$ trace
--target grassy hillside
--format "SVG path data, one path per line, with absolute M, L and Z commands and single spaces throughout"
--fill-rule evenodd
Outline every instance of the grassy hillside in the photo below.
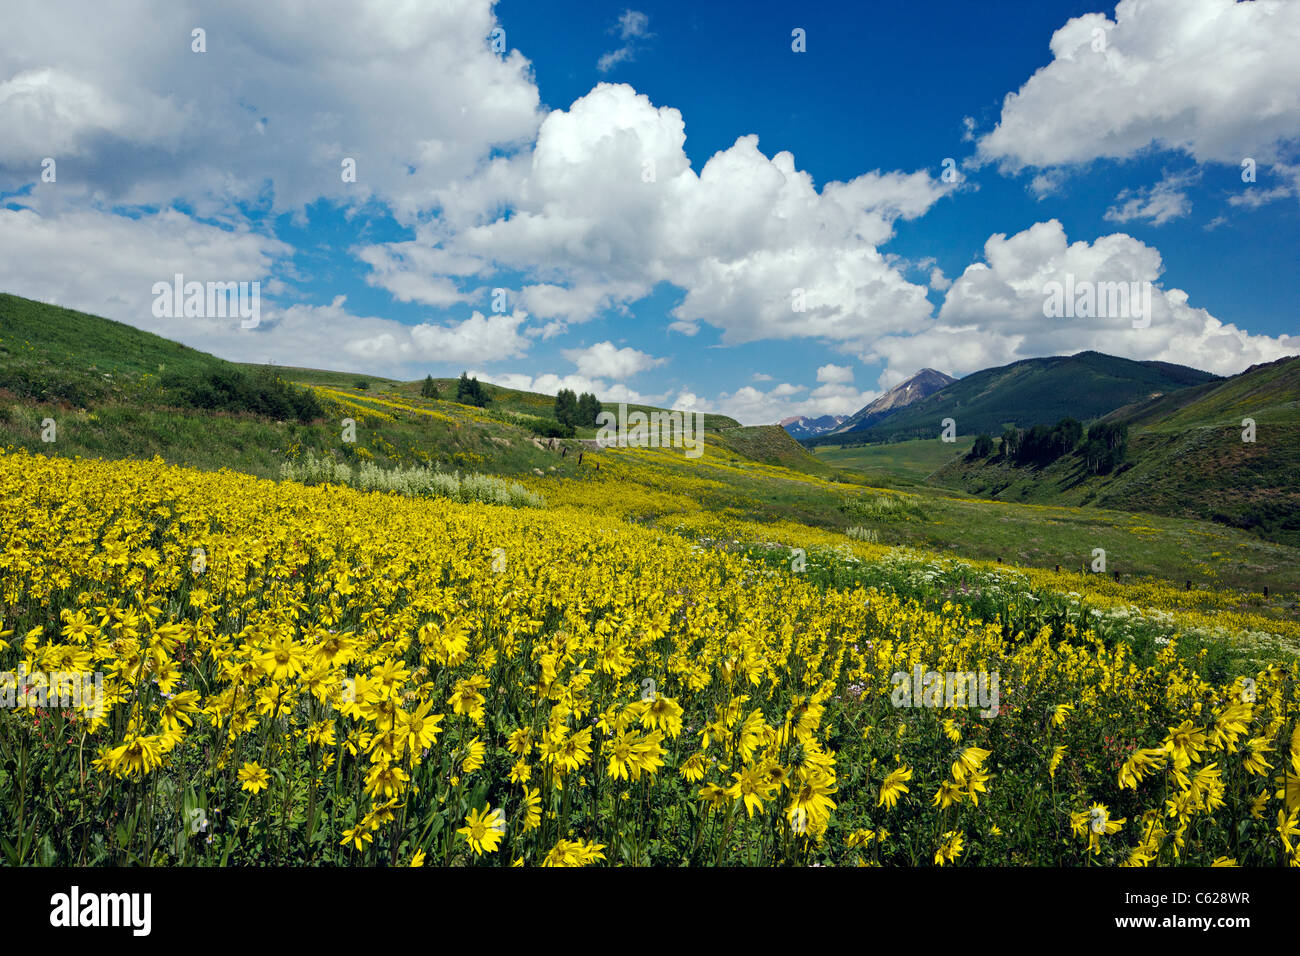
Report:
M 1163 430 L 1176 430 L 1187 426 L 1198 427 L 1208 423 L 1236 420 L 1257 415 L 1261 409 L 1275 410 L 1280 405 L 1293 404 L 1300 396 L 1300 362 L 1293 356 L 1251 367 L 1239 375 L 1121 408 L 1105 417 L 1109 420 L 1126 421 L 1131 427 L 1142 426 Z
M 928 397 L 896 411 L 870 428 L 806 441 L 809 446 L 863 442 L 886 442 L 938 436 L 943 418 L 954 418 L 958 435 L 997 434 L 1007 423 L 1025 428 L 1035 424 L 1051 424 L 1068 415 L 1080 420 L 1095 418 L 1132 403 L 1216 380 L 1212 374 L 1163 362 L 1139 362 L 1093 352 L 1083 352 L 1073 356 L 1031 359 L 971 374 Z
M 0 292 L 0 388 L 20 397 L 65 402 L 77 405 L 131 396 L 166 373 L 195 374 L 233 366 L 215 357 L 121 323 Z
M 834 469 L 813 456 L 795 439 L 779 425 L 737 426 L 719 428 L 716 432 L 716 440 L 724 448 L 734 453 L 738 459 L 744 458 L 770 465 L 778 465 L 798 471 L 812 474 L 831 475 Z
M 405 382 L 353 372 L 231 363 L 120 323 L 11 296 L 0 297 L 0 443 L 39 453 L 112 459 L 162 457 L 167 461 L 212 470 L 229 467 L 263 477 L 278 477 L 283 462 L 323 457 L 354 466 L 369 462 L 385 467 L 426 465 L 536 480 L 542 476 L 565 478 L 581 489 L 597 475 L 597 459 L 613 453 L 593 448 L 594 428 L 579 428 L 575 439 L 559 442 L 564 454 L 544 448 L 533 427 L 541 420 L 553 421 L 554 397 L 484 384 L 489 404 L 483 409 L 454 402 L 456 378 L 435 379 L 441 398 L 422 398 L 422 381 Z M 743 427 L 727 416 L 704 415 L 705 451 L 702 460 L 686 459 L 680 450 L 659 455 L 639 452 L 643 466 L 625 471 L 624 480 L 652 486 L 678 472 L 698 478 L 697 495 L 727 513 L 767 518 L 789 517 L 832 528 L 840 521 L 835 500 L 818 487 L 805 485 L 802 475 L 830 476 L 831 472 L 777 426 Z M 304 390 L 319 404 L 320 413 L 305 421 L 261 413 L 257 408 L 199 408 L 164 383 L 175 375 L 187 380 L 230 374 L 245 376 L 250 381 L 278 381 L 284 388 Z M 43 420 L 56 422 L 55 441 L 42 441 Z M 343 420 L 355 421 L 355 442 L 343 441 Z M 662 411 L 651 406 L 630 405 L 628 411 Z M 607 410 L 617 412 L 618 403 L 604 403 Z M 565 490 L 577 498 L 586 492 Z
M 929 475 L 970 451 L 973 441 L 973 437 L 965 436 L 952 443 L 947 443 L 938 438 L 923 439 L 894 443 L 844 446 L 832 445 L 820 446 L 814 449 L 815 457 L 828 465 L 860 472 L 872 482 L 892 487 L 910 486 L 923 483 Z
M 488 406 L 491 410 L 547 418 L 554 418 L 554 396 L 518 390 L 485 382 L 482 386 L 490 401 Z M 284 373 L 295 380 L 329 383 L 329 377 L 339 373 L 302 370 L 305 374 L 299 375 L 295 369 Z M 411 398 L 420 397 L 423 380 L 406 383 L 391 383 L 383 379 L 375 379 L 376 382 L 393 385 L 397 392 Z M 704 420 L 705 429 L 731 428 L 739 427 L 739 423 L 730 417 L 706 413 Z M 433 378 L 441 399 L 455 399 L 458 378 Z M 645 414 L 663 410 L 656 406 L 629 404 L 625 407 L 629 413 L 639 411 Z M 619 402 L 602 402 L 602 409 L 617 414 L 619 410 Z M 345 375 L 340 381 L 349 385 L 370 376 Z M 593 428 L 579 428 L 579 437 L 593 437 L 597 430 Z
M 388 465 L 424 464 L 513 475 L 558 471 L 567 461 L 533 442 L 536 419 L 553 420 L 553 397 L 485 384 L 489 407 L 480 410 L 453 402 L 456 379 L 436 379 L 443 400 L 420 398 L 421 381 L 405 382 L 354 372 L 234 363 L 118 322 L 10 295 L 0 295 L 0 442 L 47 453 L 107 458 L 163 457 L 169 461 L 212 469 L 227 466 L 273 478 L 287 457 L 333 455 L 349 462 L 373 461 Z M 791 439 L 767 453 L 770 460 L 797 461 L 814 470 L 820 467 Z M 266 396 L 307 394 L 315 402 L 305 414 L 267 402 Z M 737 429 L 733 444 L 746 442 L 737 422 L 725 416 L 707 415 L 704 427 Z M 341 442 L 343 418 L 357 421 L 356 443 Z M 43 442 L 41 422 L 50 417 L 57 423 L 54 443 Z M 595 429 L 579 429 L 578 437 L 594 437 Z
M 1104 419 L 1129 424 L 1129 461 L 1112 474 L 1090 475 L 1079 456 L 1067 455 L 1041 468 L 1017 465 L 996 456 L 985 461 L 955 460 L 934 476 L 935 483 L 1009 501 L 1092 505 L 1212 520 L 1256 532 L 1271 539 L 1300 545 L 1300 382 L 1300 357 L 1254 367 L 1226 381 L 1210 383 L 1117 410 Z M 1243 441 L 1243 419 L 1255 420 L 1255 442 Z
M 1125 578 L 1147 575 L 1199 587 L 1272 588 L 1267 613 L 1289 614 L 1294 607 L 1281 592 L 1300 591 L 1299 552 L 1221 525 L 1170 518 L 1137 517 L 1136 509 L 1044 508 L 990 501 L 918 484 L 923 475 L 965 447 L 931 440 L 810 455 L 778 426 L 742 427 L 722 416 L 706 418 L 704 454 L 696 460 L 669 449 L 594 449 L 589 429 L 562 443 L 566 455 L 539 447 L 528 424 L 549 413 L 552 397 L 485 385 L 492 401 L 486 409 L 420 396 L 420 384 L 340 371 L 238 366 L 116 323 L 11 297 L 0 298 L 0 378 L 13 383 L 15 367 L 31 369 L 36 395 L 0 387 L 0 443 L 40 454 L 118 459 L 152 457 L 209 470 L 227 468 L 276 479 L 283 463 L 313 456 L 356 466 L 369 462 L 385 468 L 426 464 L 517 479 L 553 506 L 589 507 L 678 533 L 727 536 L 725 521 L 744 521 L 771 528 L 772 539 L 821 535 L 848 544 L 848 528 L 880 545 L 901 545 L 1028 567 L 1077 569 L 1095 547 L 1104 547 Z M 254 413 L 177 406 L 153 373 L 186 363 L 195 375 L 234 367 L 251 376 L 274 374 L 288 387 L 307 389 L 321 405 L 322 415 L 306 423 Z M 111 366 L 113 376 L 90 401 L 78 404 L 52 397 L 40 379 L 90 381 Z M 43 443 L 41 421 L 56 419 L 57 441 Z M 356 421 L 355 443 L 342 441 L 342 419 Z M 440 379 L 442 395 L 454 394 L 454 379 Z M 68 344 L 67 358 L 52 342 Z

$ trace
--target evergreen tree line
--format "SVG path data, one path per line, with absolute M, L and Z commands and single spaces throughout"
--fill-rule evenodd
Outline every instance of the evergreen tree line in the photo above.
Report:
M 560 427 L 558 437 L 572 437 L 575 427 L 597 427 L 597 417 L 602 410 L 602 404 L 594 394 L 585 392 L 579 395 L 570 389 L 562 389 L 555 398 L 554 416 Z M 470 378 L 467 372 L 462 372 L 456 388 L 455 402 L 486 408 L 490 400 L 477 377 Z M 437 384 L 431 375 L 427 375 L 421 387 L 421 396 L 436 399 L 441 397 Z
M 470 378 L 467 372 L 463 371 L 457 383 L 454 401 L 459 403 L 481 407 L 486 407 L 491 400 L 477 377 Z M 427 375 L 421 386 L 421 396 L 427 398 L 438 399 L 442 398 L 440 390 L 432 375 Z
M 574 427 L 597 427 L 597 418 L 603 406 L 594 394 L 584 392 L 580 396 L 570 389 L 562 389 L 556 396 L 554 408 L 555 419 L 563 425 Z
M 1086 438 L 1082 424 L 1067 416 L 1053 426 L 1035 425 L 1027 430 L 1007 426 L 997 443 L 997 456 L 1020 465 L 1044 466 L 1071 452 L 1082 459 L 1087 470 L 1094 474 L 1104 474 L 1115 470 L 1126 460 L 1128 427 L 1125 423 L 1097 422 L 1087 429 Z M 968 457 L 972 460 L 988 458 L 994 453 L 994 441 L 991 435 L 985 433 L 978 436 Z
M 462 404 L 486 407 L 490 401 L 477 377 L 471 378 L 463 371 L 457 384 L 456 401 Z

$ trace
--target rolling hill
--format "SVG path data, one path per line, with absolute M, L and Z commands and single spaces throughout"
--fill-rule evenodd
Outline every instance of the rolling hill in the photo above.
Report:
M 1004 500 L 1056 504 L 1092 505 L 1206 519 L 1253 531 L 1269 539 L 1300 545 L 1300 374 L 1300 356 L 1255 366 L 1231 378 L 1198 385 L 1115 409 L 1100 420 L 1128 426 L 1128 459 L 1110 474 L 1091 475 L 1077 454 L 1065 455 L 1041 467 L 1015 464 L 996 455 L 985 460 L 955 459 L 931 477 L 934 483 Z M 1247 440 L 1247 419 L 1254 422 L 1254 441 Z
M 1219 380 L 1210 373 L 1162 362 L 1131 360 L 1088 351 L 1071 356 L 1029 359 L 971 374 L 922 399 L 897 410 L 869 426 L 807 440 L 807 445 L 869 443 L 936 437 L 945 418 L 954 419 L 957 435 L 997 434 L 1008 423 L 1024 428 L 1036 424 L 1051 424 L 1068 415 L 1083 421 L 1103 416 L 1120 407 Z
M 1198 585 L 1255 589 L 1264 581 L 1275 587 L 1269 613 L 1292 613 L 1282 594 L 1300 590 L 1297 550 L 1225 525 L 1094 508 L 1044 507 L 985 500 L 918 482 L 920 473 L 901 459 L 877 462 L 872 474 L 813 457 L 778 425 L 746 427 L 722 416 L 707 416 L 704 454 L 695 460 L 671 449 L 595 449 L 591 428 L 560 444 L 567 456 L 537 440 L 536 426 L 551 422 L 553 397 L 484 385 L 490 403 L 484 409 L 422 394 L 422 383 L 340 371 L 235 364 L 114 321 L 0 294 L 0 449 L 46 456 L 109 459 L 150 459 L 212 471 L 230 469 L 270 479 L 314 456 L 359 469 L 372 465 L 385 470 L 422 465 L 518 481 L 552 508 L 595 509 L 668 532 L 735 544 L 737 522 L 759 522 L 775 536 L 797 534 L 847 542 L 850 527 L 881 545 L 915 547 L 976 560 L 1004 560 L 1035 567 L 1075 567 L 1102 534 L 1123 573 L 1192 580 Z M 281 416 L 275 402 L 290 394 L 309 396 L 321 410 Z M 344 418 L 355 419 L 355 444 L 340 439 Z M 57 441 L 45 442 L 45 418 L 57 421 Z M 231 387 L 218 393 L 185 387 L 198 382 Z M 439 379 L 441 396 L 454 395 L 454 379 Z M 933 466 L 957 444 L 933 449 Z M 907 484 L 910 493 L 883 490 Z
M 406 382 L 355 372 L 233 363 L 119 322 L 7 294 L 0 294 L 0 442 L 42 451 L 109 458 L 161 456 L 172 462 L 207 468 L 234 467 L 270 478 L 289 454 L 326 454 L 339 446 L 339 420 L 348 415 L 365 424 L 355 454 L 391 464 L 420 463 L 514 475 L 556 470 L 556 455 L 535 445 L 541 426 L 554 423 L 554 397 L 484 383 L 489 406 L 479 409 L 454 402 L 456 378 L 435 379 L 441 398 L 421 397 L 421 381 Z M 703 424 L 714 455 L 826 476 L 833 469 L 811 456 L 778 426 L 743 426 L 728 416 L 705 414 Z M 58 422 L 56 443 L 42 443 L 40 423 L 49 414 Z M 580 428 L 570 447 L 595 437 L 595 429 Z M 628 411 L 663 411 L 652 406 L 628 405 Z M 618 403 L 604 403 L 604 409 L 617 412 Z

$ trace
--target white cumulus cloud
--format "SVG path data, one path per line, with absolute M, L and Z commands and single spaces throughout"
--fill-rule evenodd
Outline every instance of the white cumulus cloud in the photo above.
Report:
M 524 177 L 508 191 L 509 217 L 475 205 L 482 192 L 469 187 L 447 201 L 450 221 L 480 223 L 456 232 L 426 228 L 415 241 L 437 251 L 444 277 L 479 275 L 496 270 L 516 270 L 541 280 L 524 286 L 523 298 L 529 309 L 556 320 L 582 322 L 603 308 L 616 308 L 645 296 L 661 281 L 684 289 L 684 298 L 672 312 L 672 329 L 690 335 L 704 322 L 722 330 L 727 345 L 761 339 L 809 337 L 840 341 L 903 329 L 931 314 L 925 287 L 909 282 L 876 248 L 892 238 L 896 221 L 919 217 L 953 188 L 924 172 L 868 172 L 850 181 L 827 183 L 819 192 L 788 151 L 764 156 L 755 136 L 742 136 L 695 171 L 684 152 L 685 124 L 677 109 L 655 106 L 627 85 L 601 84 L 566 109 L 553 111 L 542 123 Z M 367 254 L 387 264 L 397 261 L 372 248 Z
M 1126 159 L 1149 147 L 1180 151 L 1197 161 L 1237 164 L 1246 156 L 1264 162 L 1282 158 L 1300 132 L 1300 4 L 1283 0 L 1122 0 L 1115 6 L 1115 21 L 1095 12 L 1071 19 L 1050 38 L 1053 60 L 1006 97 L 997 127 L 978 140 L 978 156 L 1012 170 L 1082 163 L 1099 158 Z
M 627 379 L 642 371 L 664 364 L 667 359 L 657 358 L 633 348 L 619 348 L 608 340 L 580 349 L 568 349 L 563 351 L 564 356 L 575 363 L 580 373 L 595 378 L 611 378 L 619 380 Z
M 433 4 L 400 0 L 316 0 L 309 6 L 248 0 L 135 0 L 125 8 L 92 0 L 14 0 L 6 5 L 0 53 L 0 190 L 37 181 L 40 157 L 78 158 L 59 167 L 60 188 L 75 186 L 118 203 L 157 204 L 184 198 L 201 215 L 233 211 L 237 202 L 269 201 L 275 210 L 297 211 L 322 196 L 341 203 L 385 201 L 401 219 L 426 207 L 430 194 L 477 171 L 493 148 L 509 151 L 532 141 L 542 114 L 529 63 L 517 50 L 494 54 L 489 38 L 498 27 L 491 0 L 442 0 Z M 343 159 L 355 160 L 356 182 L 343 182 Z M 193 29 L 203 28 L 206 52 L 194 52 Z
M 1121 223 L 1137 220 L 1149 220 L 1152 225 L 1158 226 L 1187 215 L 1191 209 L 1191 203 L 1184 188 L 1197 178 L 1196 173 L 1168 174 L 1158 183 L 1151 187 L 1121 191 L 1116 200 L 1116 205 L 1107 210 L 1104 216 L 1104 220 Z
M 868 346 L 864 361 L 885 361 L 895 374 L 909 375 L 927 365 L 957 375 L 1022 359 L 1094 350 L 1139 360 L 1161 360 L 1224 374 L 1238 373 L 1250 365 L 1300 353 L 1300 336 L 1253 335 L 1192 305 L 1185 291 L 1160 285 L 1163 263 L 1158 250 L 1122 232 L 1070 244 L 1059 220 L 1044 221 L 1010 237 L 997 233 L 985 243 L 985 261 L 973 263 L 954 281 L 937 316 L 914 334 L 883 337 Z M 1069 283 L 1077 289 L 1086 283 L 1151 283 L 1151 313 L 1147 327 L 1133 328 L 1133 315 L 1112 315 L 1102 318 L 1048 318 L 1043 312 L 1050 282 Z

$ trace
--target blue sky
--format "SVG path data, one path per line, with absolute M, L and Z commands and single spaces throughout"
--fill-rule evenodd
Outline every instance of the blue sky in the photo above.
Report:
M 232 358 L 412 377 L 472 371 L 492 381 L 551 392 L 564 385 L 621 398 L 721 411 L 753 424 L 795 414 L 849 413 L 925 365 L 958 375 L 1021 358 L 1084 350 L 1184 363 L 1226 374 L 1300 350 L 1290 283 L 1300 246 L 1300 4 L 1215 1 L 804 4 L 593 3 L 454 0 L 418 11 L 399 3 L 324 4 L 309 18 L 250 2 L 161 4 L 133 25 L 84 3 L 18 2 L 11 33 L 0 39 L 0 125 L 16 132 L 0 149 L 0 289 L 106 315 Z M 262 322 L 251 330 L 223 316 L 157 316 L 152 285 L 179 273 L 194 281 L 260 281 Z M 1151 282 L 1156 304 L 1146 325 L 1115 314 L 1067 320 L 1043 316 L 1044 286 L 1069 275 L 1073 283 Z M 74 36 L 50 27 L 72 16 L 88 27 Z M 356 160 L 356 182 L 340 177 L 343 160 Z M 505 311 L 493 311 L 493 289 L 504 289 Z

